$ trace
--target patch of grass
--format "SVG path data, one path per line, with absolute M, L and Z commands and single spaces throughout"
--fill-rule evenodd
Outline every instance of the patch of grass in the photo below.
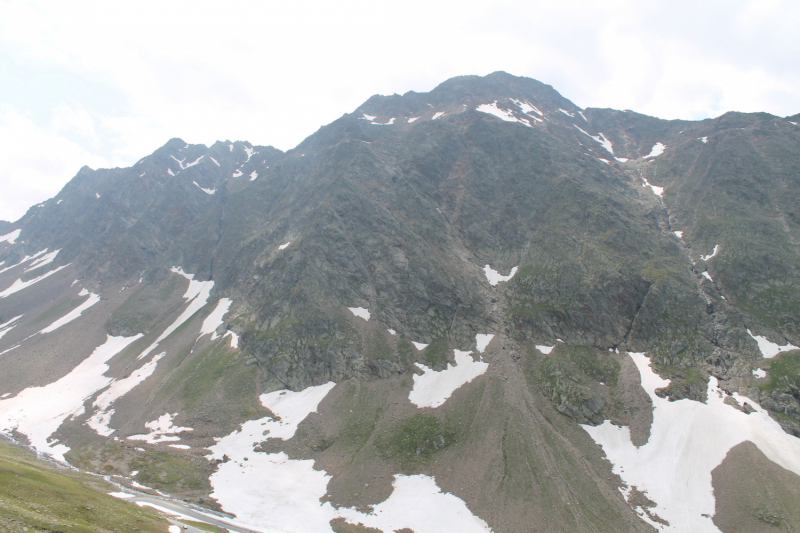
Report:
M 770 367 L 768 371 L 768 381 L 758 386 L 761 390 L 767 392 L 772 392 L 777 389 L 795 387 L 800 387 L 800 350 L 782 353 L 776 358 L 770 361 Z
M 418 413 L 402 420 L 376 437 L 375 446 L 379 453 L 385 457 L 399 460 L 404 467 L 412 466 L 430 459 L 438 452 L 454 444 L 458 439 L 458 433 L 452 425 L 430 414 L 424 413 Z
M 567 352 L 569 357 L 580 369 L 583 373 L 597 381 L 613 386 L 617 385 L 620 369 L 620 365 L 615 359 L 596 349 L 586 346 L 567 346 Z
M 439 363 L 443 364 L 447 364 L 447 354 L 448 344 L 447 339 L 443 337 L 440 337 L 433 340 L 423 352 L 423 356 L 428 363 L 435 364 Z
M 135 480 L 148 486 L 173 493 L 188 491 L 194 491 L 209 487 L 206 479 L 210 473 L 211 466 L 202 465 L 207 468 L 201 469 L 196 461 L 174 453 L 163 451 L 149 451 L 132 459 L 129 464 L 132 469 L 139 471 Z
M 0 442 L 0 530 L 23 531 L 23 526 L 33 531 L 90 532 L 125 531 L 164 532 L 168 524 L 155 512 L 110 496 L 105 491 L 113 491 L 114 487 L 92 476 L 61 470 L 47 463 L 38 460 L 27 450 Z

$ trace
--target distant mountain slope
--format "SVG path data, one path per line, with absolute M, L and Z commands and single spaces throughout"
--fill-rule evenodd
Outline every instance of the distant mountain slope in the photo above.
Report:
M 794 491 L 800 469 L 798 282 L 800 131 L 790 118 L 734 113 L 699 122 L 662 120 L 627 111 L 579 108 L 541 82 L 500 73 L 449 79 L 431 92 L 374 97 L 286 152 L 242 142 L 191 146 L 176 138 L 129 169 L 84 169 L 58 194 L 0 232 L 0 429 L 80 468 L 112 475 L 121 484 L 166 492 L 203 506 L 230 512 L 250 526 L 282 531 L 348 531 L 359 523 L 380 530 L 436 531 L 440 520 L 470 531 L 589 531 L 716 530 L 739 520 L 759 520 L 763 510 L 734 510 L 742 497 L 731 472 L 766 460 L 778 473 L 757 490 Z M 785 500 L 771 500 L 769 515 L 797 524 Z M 675 477 L 651 475 L 646 466 L 661 461 Z M 400 510 L 405 497 L 421 506 L 419 517 Z M 303 489 L 281 485 L 287 479 L 302 480 Z

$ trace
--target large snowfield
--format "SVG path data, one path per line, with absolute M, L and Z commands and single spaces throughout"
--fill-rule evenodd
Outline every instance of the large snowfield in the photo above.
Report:
M 648 443 L 638 448 L 631 443 L 629 427 L 614 426 L 609 420 L 598 426 L 582 426 L 603 449 L 617 473 L 629 487 L 635 486 L 658 505 L 649 510 L 670 523 L 668 527 L 657 523 L 640 511 L 641 516 L 659 530 L 680 532 L 720 532 L 711 520 L 716 512 L 711 473 L 724 459 L 729 450 L 741 442 L 751 441 L 773 462 L 800 475 L 800 440 L 788 434 L 761 408 L 749 399 L 734 393 L 733 398 L 741 405 L 746 402 L 756 410 L 749 415 L 724 402 L 726 394 L 719 388 L 716 378 L 711 377 L 708 386 L 708 400 L 705 404 L 687 399 L 670 401 L 655 394 L 656 389 L 666 387 L 670 383 L 654 373 L 644 353 L 629 353 L 641 375 L 641 384 L 653 402 L 653 419 Z

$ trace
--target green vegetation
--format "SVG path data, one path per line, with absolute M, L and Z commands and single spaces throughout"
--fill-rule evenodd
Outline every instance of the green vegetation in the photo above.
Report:
M 768 392 L 772 392 L 777 389 L 786 388 L 796 388 L 800 387 L 800 351 L 793 351 L 781 354 L 776 358 L 770 361 L 770 367 L 768 372 L 767 381 L 758 387 L 763 391 Z
M 447 364 L 447 359 L 448 343 L 446 338 L 442 337 L 439 337 L 431 341 L 424 351 L 423 356 L 428 363 L 432 364 Z
M 214 525 L 203 522 L 199 522 L 191 520 L 183 519 L 179 521 L 184 524 L 190 525 L 197 528 L 210 533 L 227 533 L 228 530 L 218 527 Z
M 36 323 L 55 320 L 65 315 L 73 309 L 77 307 L 87 299 L 84 297 L 80 297 L 76 298 L 65 298 L 59 301 L 36 317 L 32 322 Z
M 23 531 L 23 527 L 35 531 L 58 531 L 70 533 L 120 531 L 165 532 L 168 525 L 156 512 L 143 508 L 108 495 L 106 491 L 113 491 L 114 487 L 96 477 L 64 470 L 36 459 L 32 453 L 24 449 L 0 441 L 0 531 Z
M 376 437 L 375 445 L 379 453 L 385 457 L 399 460 L 404 467 L 411 466 L 432 458 L 437 452 L 450 446 L 458 440 L 458 434 L 453 425 L 442 421 L 435 416 L 425 413 L 418 413 L 404 419 Z
M 172 452 L 158 451 L 148 451 L 132 459 L 129 464 L 132 469 L 140 471 L 136 477 L 137 481 L 154 488 L 175 493 L 185 491 L 193 491 L 208 487 L 205 477 L 211 472 L 203 472 L 198 466 L 197 461 Z

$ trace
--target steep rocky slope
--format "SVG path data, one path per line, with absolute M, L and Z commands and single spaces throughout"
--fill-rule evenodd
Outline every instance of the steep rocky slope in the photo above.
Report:
M 800 435 L 798 383 L 798 203 L 800 129 L 790 119 L 733 113 L 702 122 L 665 121 L 629 112 L 579 108 L 538 81 L 497 74 L 450 79 L 429 93 L 374 97 L 285 153 L 247 143 L 219 142 L 208 148 L 174 139 L 129 169 L 81 170 L 64 190 L 0 231 L 0 430 L 77 466 L 233 513 L 252 526 L 290 531 L 367 527 L 427 531 L 436 516 L 464 518 L 463 528 L 478 531 L 643 531 L 655 528 L 724 530 L 741 518 L 732 503 L 742 496 L 730 468 L 752 454 L 711 460 L 747 438 L 703 445 L 708 468 L 703 507 L 692 518 L 655 499 L 661 487 L 639 486 L 619 466 L 633 454 L 652 453 L 673 414 L 730 409 L 736 436 L 756 426 L 782 444 L 761 459 L 786 470 L 762 490 L 796 490 L 795 436 Z M 399 499 L 431 488 L 434 508 L 396 517 Z M 769 516 L 796 528 L 796 514 L 780 499 L 770 502 Z M 616 456 L 614 428 L 623 428 L 638 451 Z M 304 479 L 305 490 L 282 489 L 284 478 Z M 646 352 L 656 376 L 631 355 Z M 746 519 L 763 520 L 751 509 Z

